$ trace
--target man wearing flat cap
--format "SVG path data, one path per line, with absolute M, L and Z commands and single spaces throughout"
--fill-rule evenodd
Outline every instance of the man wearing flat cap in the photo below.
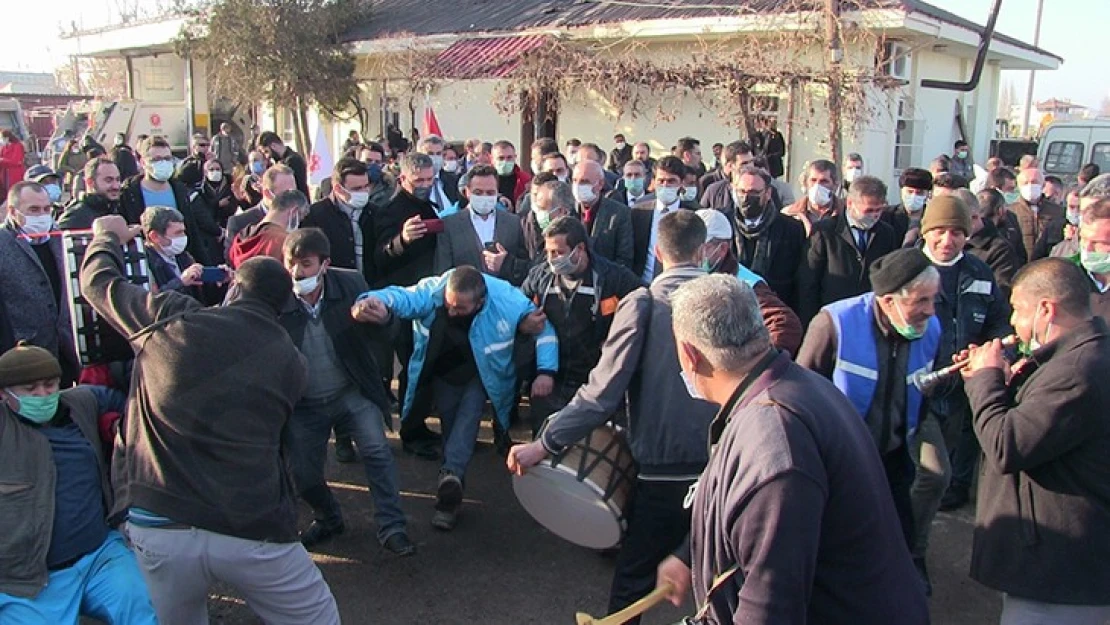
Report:
M 111 624 L 153 624 L 157 622 L 147 589 L 134 556 L 107 518 L 113 502 L 105 450 L 98 427 L 99 415 L 122 410 L 124 398 L 119 392 L 100 387 L 79 387 L 59 392 L 62 369 L 57 359 L 45 349 L 22 342 L 0 356 L 0 561 L 0 621 L 7 623 L 77 623 L 79 616 L 89 616 Z
M 914 479 L 914 465 L 911 459 L 909 443 L 918 425 L 922 409 L 923 397 L 910 380 L 914 373 L 932 370 L 941 334 L 940 324 L 934 315 L 934 302 L 940 287 L 940 274 L 921 250 L 909 248 L 895 251 L 872 263 L 870 274 L 873 291 L 827 305 L 812 321 L 797 358 L 797 363 L 828 378 L 849 398 L 868 427 L 881 456 L 907 545 L 912 542 L 913 522 L 910 489 Z
M 963 252 L 972 228 L 970 208 L 960 196 L 934 196 L 928 203 L 921 225 L 922 241 L 921 249 L 940 274 L 940 287 L 936 303 L 936 315 L 942 329 L 936 361 L 941 367 L 953 361 L 952 357 L 972 344 L 981 345 L 1013 332 L 1009 322 L 1010 308 L 994 277 L 993 271 L 983 260 Z M 969 409 L 961 380 L 955 375 L 932 388 L 910 450 L 917 465 L 916 477 L 911 493 L 915 524 L 915 536 L 911 551 L 919 571 L 929 587 L 925 561 L 931 523 L 951 480 L 955 498 L 947 496 L 949 506 L 956 509 L 967 502 L 969 487 L 981 452 L 971 427 Z M 950 464 L 948 449 L 956 449 L 954 461 Z

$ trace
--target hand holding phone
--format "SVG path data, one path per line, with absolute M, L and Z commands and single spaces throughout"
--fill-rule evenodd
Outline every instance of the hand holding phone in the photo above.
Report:
M 200 281 L 207 284 L 215 284 L 225 282 L 228 276 L 227 272 L 224 268 L 215 266 L 207 266 L 202 269 Z
M 444 225 L 442 219 L 428 219 L 423 221 L 425 228 L 425 232 L 431 234 L 436 234 L 444 232 Z

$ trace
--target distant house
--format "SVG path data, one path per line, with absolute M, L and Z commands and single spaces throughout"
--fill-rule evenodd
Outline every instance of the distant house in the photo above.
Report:
M 358 75 L 365 80 L 363 101 L 374 119 L 365 134 L 383 134 L 388 122 L 406 131 L 422 118 L 425 101 L 433 107 L 448 140 L 510 138 L 522 153 L 537 133 L 554 135 L 561 145 L 572 136 L 608 148 L 617 131 L 634 141 L 649 141 L 656 156 L 670 148 L 678 137 L 695 136 L 706 145 L 747 137 L 735 116 L 719 115 L 737 104 L 730 95 L 702 89 L 664 98 L 652 87 L 633 87 L 642 115 L 635 116 L 586 84 L 546 95 L 544 111 L 519 105 L 514 72 L 557 45 L 584 55 L 636 54 L 660 63 L 687 62 L 712 49 L 722 59 L 745 36 L 754 34 L 773 42 L 820 22 L 818 13 L 791 13 L 792 0 L 691 0 L 687 2 L 608 2 L 600 0 L 377 0 L 368 24 L 353 24 L 347 36 L 358 58 Z M 868 92 L 866 121 L 855 131 L 844 132 L 843 151 L 864 154 L 867 171 L 893 183 L 903 168 L 926 163 L 938 154 L 949 153 L 956 138 L 967 138 L 977 161 L 985 162 L 995 125 L 1001 70 L 1052 70 L 1063 59 L 1022 41 L 995 33 L 977 88 L 966 92 L 921 87 L 922 79 L 964 82 L 971 77 L 982 26 L 918 0 L 858 0 L 859 9 L 841 15 L 846 33 L 842 59 L 846 74 L 883 74 L 889 79 L 884 88 Z M 134 69 L 131 82 L 136 98 L 161 97 L 157 85 L 177 99 L 184 98 L 187 71 L 168 43 L 181 25 L 166 21 L 76 36 L 82 55 L 127 56 Z M 818 86 L 753 85 L 752 94 L 761 114 L 775 117 L 788 142 L 788 178 L 794 180 L 806 161 L 829 156 L 825 92 Z M 279 111 L 276 118 L 263 106 L 260 125 L 285 132 L 289 117 Z M 828 52 L 809 43 L 798 56 L 821 68 Z M 332 148 L 339 146 L 351 126 L 339 124 L 328 127 Z M 203 96 L 204 68 L 192 67 L 193 92 Z M 421 64 L 419 80 L 404 59 Z
M 9 95 L 33 94 L 38 95 L 64 95 L 63 91 L 57 84 L 55 77 L 52 73 L 0 71 L 0 94 Z

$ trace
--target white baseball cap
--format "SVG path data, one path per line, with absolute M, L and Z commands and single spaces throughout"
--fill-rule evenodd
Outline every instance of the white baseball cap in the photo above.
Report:
M 704 221 L 707 231 L 706 242 L 713 240 L 729 240 L 733 237 L 732 229 L 726 216 L 718 210 L 712 209 L 702 209 L 695 212 Z

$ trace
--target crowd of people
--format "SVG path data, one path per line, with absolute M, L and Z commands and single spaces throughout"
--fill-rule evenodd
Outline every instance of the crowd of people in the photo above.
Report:
M 1110 175 L 1088 164 L 1074 186 L 1043 172 L 1031 156 L 1012 169 L 993 159 L 977 167 L 964 141 L 926 167 L 902 170 L 894 195 L 859 155 L 806 162 L 796 184 L 783 179 L 784 139 L 768 119 L 751 140 L 713 145 L 713 163 L 703 160 L 699 140 L 683 136 L 666 155 L 616 134 L 611 151 L 580 141 L 533 140 L 526 165 L 510 140 L 366 142 L 353 131 L 328 181 L 310 190 L 305 159 L 271 131 L 244 147 L 225 124 L 213 138 L 198 133 L 183 160 L 162 137 L 143 137 L 134 151 L 118 136 L 110 154 L 94 144 L 64 172 L 36 165 L 9 188 L 0 245 L 0 551 L 0 622 L 73 623 L 80 612 L 110 623 L 204 623 L 210 583 L 231 582 L 266 623 L 338 623 L 337 603 L 307 551 L 345 533 L 344 515 L 326 480 L 326 456 L 364 465 L 378 542 L 396 557 L 414 556 L 389 431 L 397 412 L 402 452 L 439 464 L 432 526 L 462 532 L 468 467 L 485 414 L 509 471 L 519 476 L 610 422 L 622 428 L 638 468 L 610 592 L 609 611 L 624 609 L 663 584 L 676 604 L 693 593 L 700 623 L 928 623 L 930 529 L 938 510 L 978 507 L 970 576 L 1005 595 L 1002 624 L 1104 624 L 1110 615 L 1110 404 L 1099 378 L 1110 364 Z M 124 347 L 91 355 L 70 316 L 92 310 L 99 341 Z M 150 275 L 130 270 L 138 237 Z M 961 371 L 924 384 L 925 374 L 955 362 Z M 297 530 L 297 499 L 312 508 L 312 523 Z M 62 242 L 65 232 L 86 241 L 79 259 Z M 509 431 L 520 422 L 533 440 L 515 443 Z

